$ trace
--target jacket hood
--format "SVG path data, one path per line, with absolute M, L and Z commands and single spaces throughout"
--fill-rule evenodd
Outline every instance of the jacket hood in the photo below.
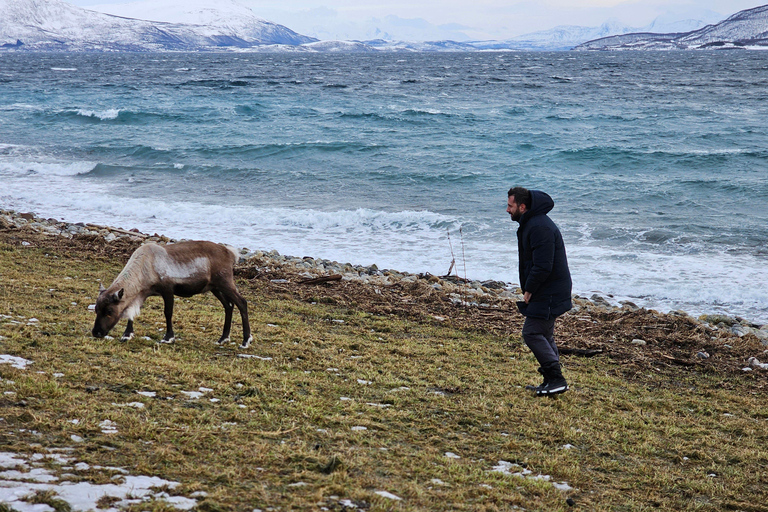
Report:
M 551 211 L 554 207 L 554 201 L 547 193 L 537 190 L 531 190 L 531 209 L 523 215 L 525 220 L 538 215 L 544 215 Z

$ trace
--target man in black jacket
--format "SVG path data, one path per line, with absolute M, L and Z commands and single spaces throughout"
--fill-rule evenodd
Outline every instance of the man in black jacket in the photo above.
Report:
M 517 303 L 521 313 L 526 317 L 522 332 L 523 339 L 540 364 L 539 372 L 544 376 L 544 382 L 538 386 L 527 386 L 541 396 L 563 393 L 569 389 L 561 370 L 558 349 L 554 340 L 554 326 L 556 317 L 572 309 L 571 294 L 572 284 L 564 244 L 560 231 L 547 214 L 555 206 L 552 198 L 545 192 L 516 187 L 508 190 L 508 206 L 506 212 L 520 225 L 517 231 L 519 258 L 519 274 L 520 284 L 525 300 Z

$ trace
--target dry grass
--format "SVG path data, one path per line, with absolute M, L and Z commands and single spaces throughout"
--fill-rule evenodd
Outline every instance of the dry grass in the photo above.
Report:
M 207 492 L 198 510 L 343 510 L 432 510 L 568 510 L 567 498 L 580 510 L 768 510 L 768 409 L 764 395 L 765 374 L 740 372 L 745 357 L 765 350 L 754 340 L 721 340 L 667 318 L 663 327 L 656 318 L 647 349 L 628 344 L 638 323 L 622 330 L 626 317 L 596 318 L 597 324 L 574 318 L 562 322 L 563 339 L 571 346 L 610 343 L 614 348 L 603 357 L 563 357 L 572 391 L 557 399 L 537 399 L 521 388 L 535 380 L 535 361 L 518 339 L 519 320 L 510 313 L 457 307 L 422 290 L 386 290 L 381 295 L 343 282 L 310 289 L 270 283 L 283 270 L 240 269 L 239 287 L 249 302 L 255 342 L 248 350 L 215 346 L 224 317 L 220 306 L 211 295 L 176 300 L 174 345 L 160 345 L 164 324 L 160 298 L 149 299 L 136 324 L 137 338 L 125 343 L 89 337 L 94 315 L 86 307 L 93 302 L 100 278 L 107 283 L 119 272 L 133 246 L 105 244 L 95 239 L 69 241 L 16 230 L 0 232 L 0 315 L 1 352 L 35 361 L 25 371 L 0 363 L 0 394 L 0 452 L 30 452 L 44 448 L 73 448 L 77 458 L 93 465 L 125 467 L 135 474 L 156 475 L 183 484 L 171 493 Z M 717 362 L 686 365 L 664 363 L 670 353 L 678 362 L 705 343 Z M 531 471 L 528 479 L 489 471 L 503 459 Z M 547 475 L 574 488 L 563 492 L 535 475 Z M 107 418 L 117 425 L 118 434 L 104 434 L 99 424 Z M 135 510 L 170 510 L 163 502 L 151 502 Z M 110 478 L 96 471 L 80 476 L 93 481 Z M 211 389 L 195 400 L 181 392 Z M 114 405 L 142 401 L 144 409 Z M 388 491 L 403 500 L 381 497 L 375 491 Z M 41 496 L 39 501 L 57 503 L 55 496 Z M 240 337 L 237 317 L 232 339 Z M 136 392 L 156 391 L 153 399 Z

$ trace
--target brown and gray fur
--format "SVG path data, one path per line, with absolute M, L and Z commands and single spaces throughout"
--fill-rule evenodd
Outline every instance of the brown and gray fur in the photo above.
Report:
M 239 258 L 235 248 L 205 241 L 189 241 L 164 246 L 152 243 L 141 246 L 132 255 L 124 268 L 108 288 L 101 287 L 96 303 L 96 318 L 92 333 L 94 337 L 103 338 L 123 318 L 129 320 L 121 339 L 126 340 L 134 336 L 133 321 L 147 297 L 162 296 L 166 321 L 166 332 L 162 341 L 170 344 L 175 339 L 172 324 L 174 296 L 187 297 L 210 291 L 219 299 L 225 309 L 225 322 L 219 344 L 229 341 L 233 310 L 236 305 L 240 312 L 243 326 L 243 348 L 247 347 L 252 340 L 248 317 L 247 304 L 236 288 L 232 269 Z

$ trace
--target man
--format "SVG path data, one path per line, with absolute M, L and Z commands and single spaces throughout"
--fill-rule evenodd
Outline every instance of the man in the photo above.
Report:
M 555 224 L 547 215 L 554 207 L 553 199 L 545 192 L 519 187 L 509 189 L 507 213 L 520 225 L 517 231 L 519 258 L 519 276 L 521 288 L 524 294 L 524 301 L 518 302 L 519 311 L 526 317 L 522 332 L 523 339 L 540 364 L 539 372 L 545 377 L 540 386 L 527 386 L 539 396 L 553 395 L 565 392 L 569 389 L 561 371 L 558 349 L 554 340 L 554 326 L 556 317 L 572 308 L 571 295 L 572 283 L 561 233 Z

